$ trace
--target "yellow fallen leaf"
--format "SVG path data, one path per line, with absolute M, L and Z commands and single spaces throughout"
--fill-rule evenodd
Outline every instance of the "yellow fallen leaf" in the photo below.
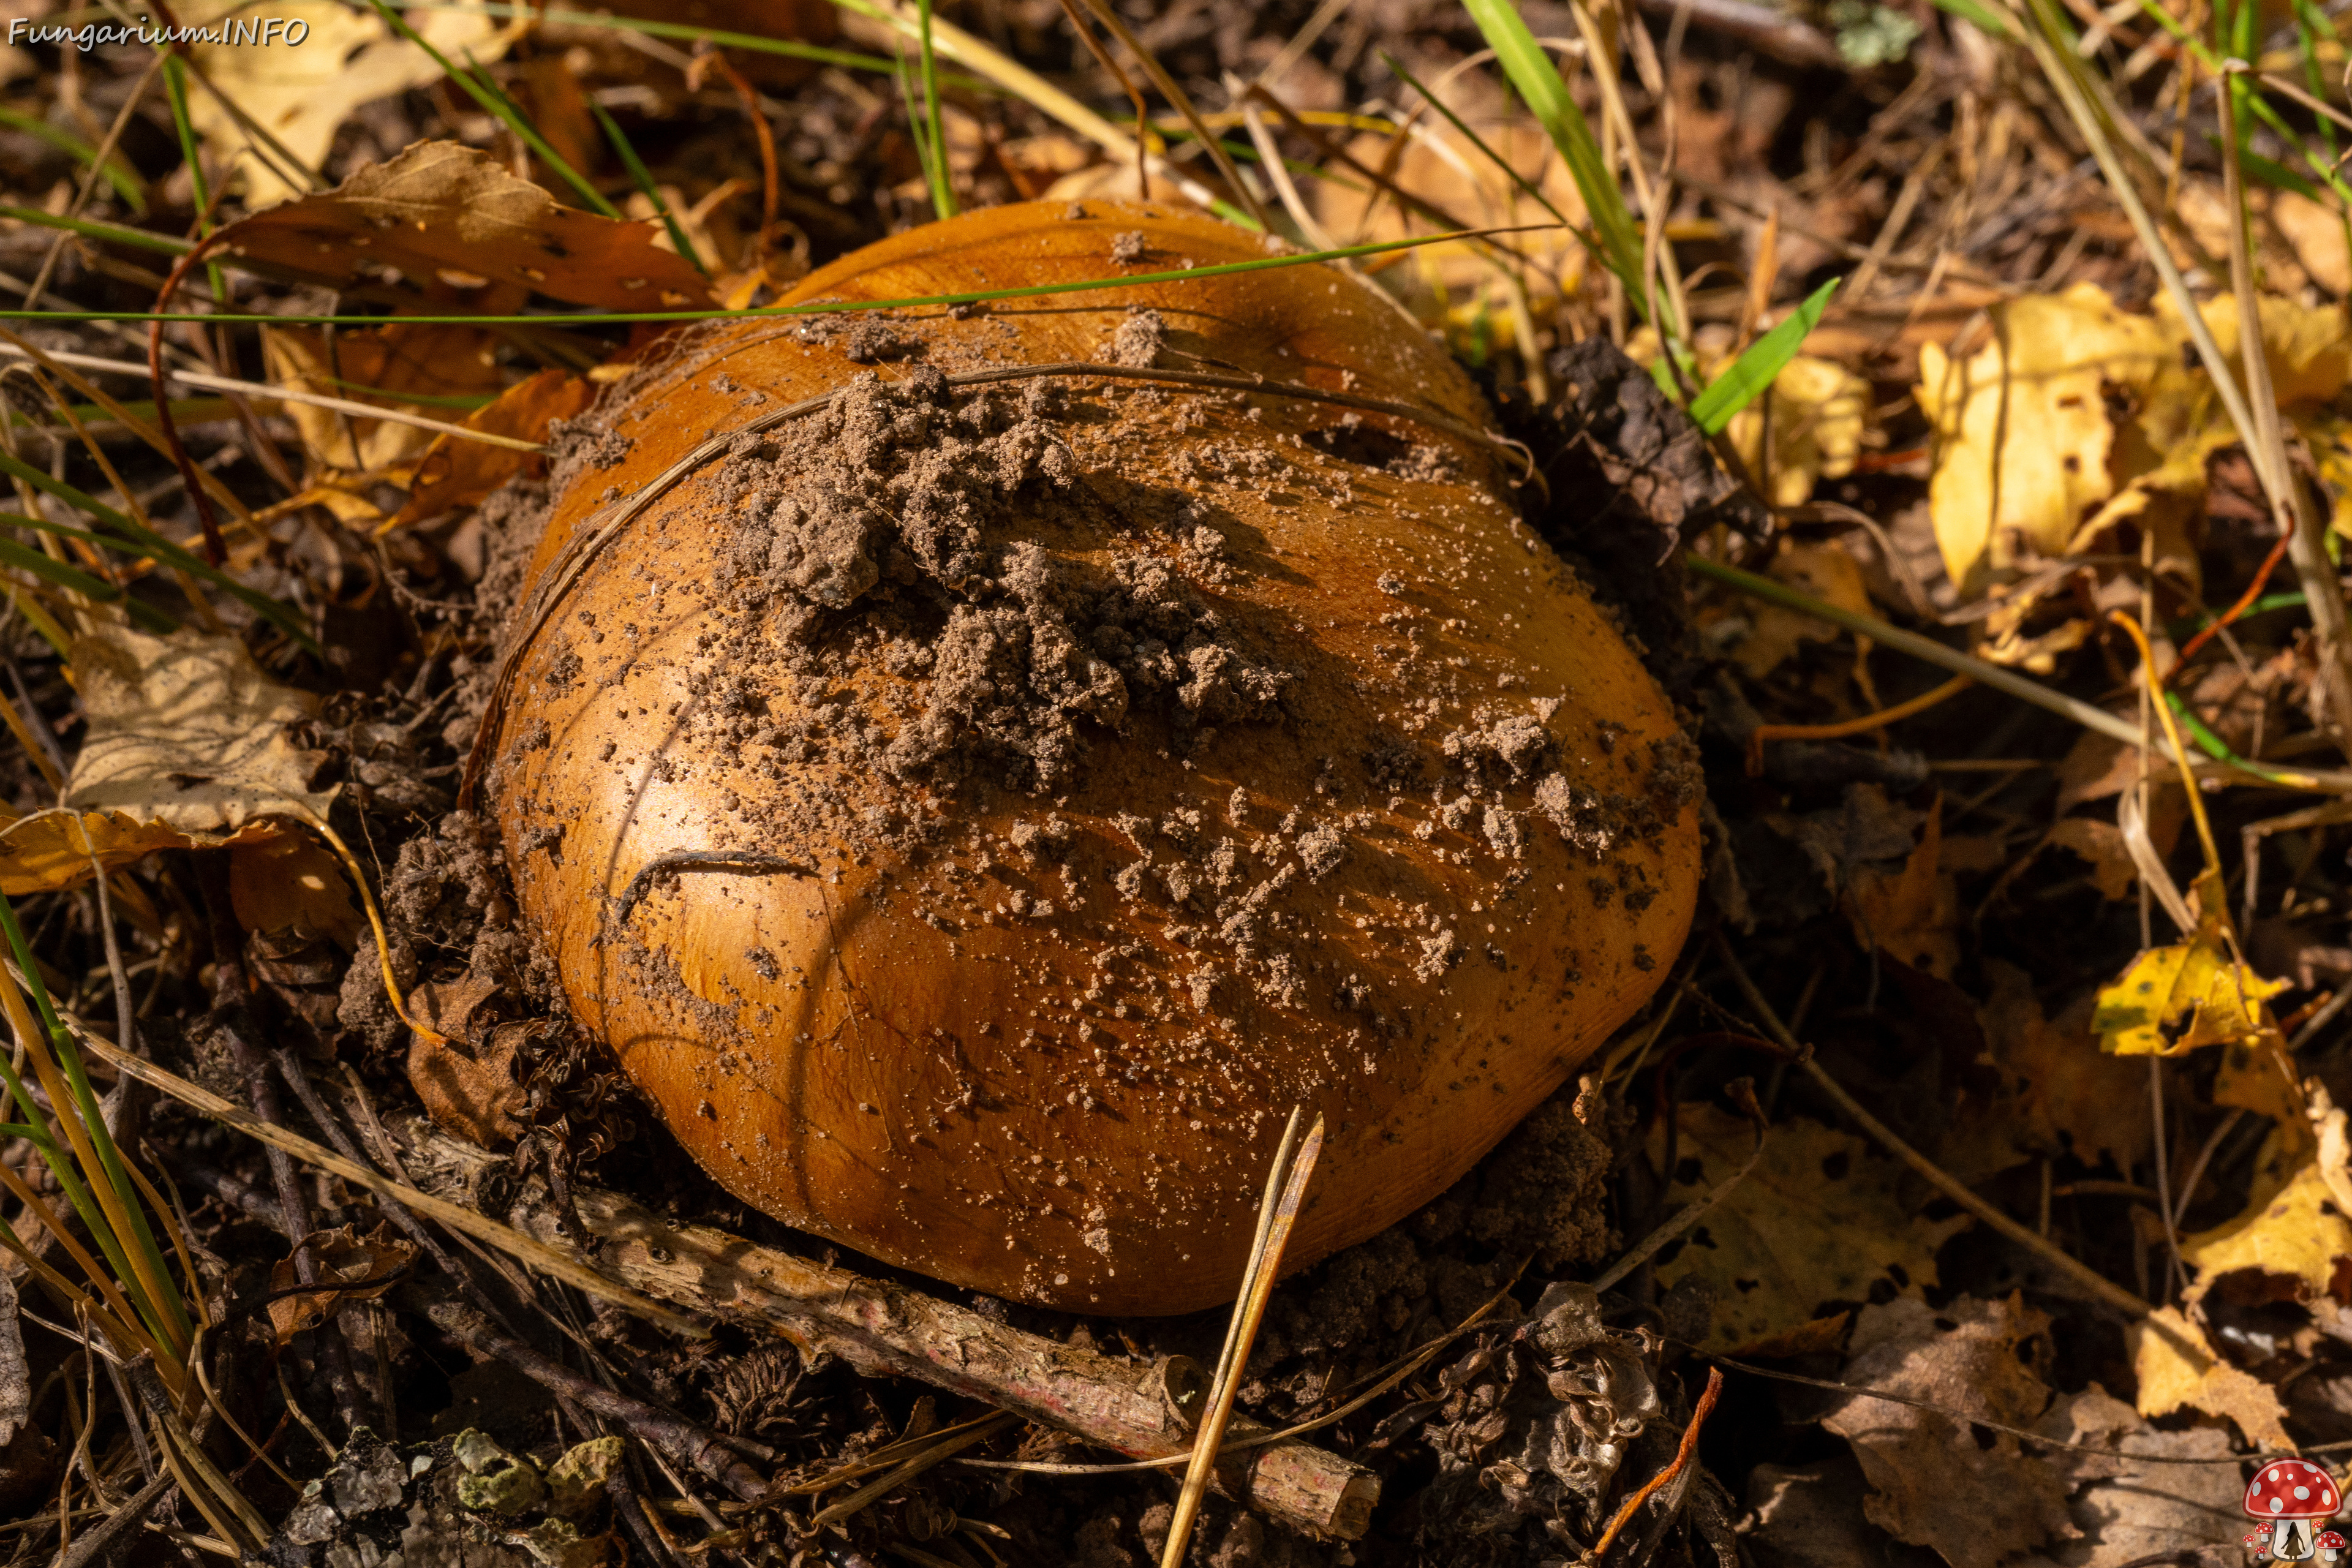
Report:
M 2179 1055 L 2207 1045 L 2253 1042 L 2274 1031 L 2263 1004 L 2289 986 L 2286 981 L 2264 981 L 2237 963 L 2224 950 L 2219 921 L 2209 916 L 2191 941 L 2147 950 L 2137 956 L 2117 981 L 2100 991 L 2094 1023 L 2103 1049 L 2114 1055 Z
M 2255 1269 L 2296 1280 L 2300 1298 L 2308 1300 L 2326 1292 L 2340 1259 L 2352 1259 L 2352 1221 L 2336 1207 L 2329 1173 L 2315 1154 L 2279 1190 L 2218 1228 L 2180 1237 L 2181 1258 L 2200 1273 L 2186 1298 L 2192 1302 L 2201 1300 L 2219 1276 L 2237 1269 Z
M 2186 1407 L 2233 1421 L 2250 1443 L 2264 1448 L 2290 1448 L 2294 1445 L 2283 1428 L 2284 1407 L 2270 1386 L 2221 1359 L 2199 1328 L 2174 1307 L 2164 1307 L 2130 1331 L 2138 1390 L 2137 1411 L 2146 1417 L 2160 1416 Z
M 2258 297 L 2257 307 L 2265 360 L 2278 406 L 2284 409 L 2332 402 L 2352 380 L 2352 342 L 2343 306 L 2309 306 L 2273 294 Z M 2200 310 L 2220 349 L 2234 367 L 2239 367 L 2243 327 L 2237 296 L 2223 291 L 2202 304 Z M 2179 329 L 2178 308 L 2168 294 L 2159 294 L 2155 310 L 2169 334 L 2187 342 L 2187 333 Z
M 2196 526 L 2203 513 L 2210 458 L 2239 438 L 2171 297 L 2159 295 L 2152 316 L 2126 316 L 2096 287 L 2083 283 L 2057 296 L 2029 296 L 1995 308 L 1993 341 L 1961 363 L 1932 345 L 1922 350 L 1918 399 L 1933 427 L 1930 518 L 1950 576 L 1971 597 L 2033 557 L 2106 552 L 2118 530 L 2153 537 L 2157 570 L 2194 590 L 2199 579 Z M 2256 305 L 2277 404 L 2325 446 L 2336 430 L 2326 406 L 2352 382 L 2352 337 L 2343 311 L 2271 295 Z M 1989 626 L 1988 657 L 2016 664 L 2050 650 L 2026 647 L 2030 604 L 2011 607 L 2011 626 Z M 2221 294 L 2200 309 L 2223 354 L 2237 363 L 2243 329 L 2234 295 Z
M 1865 380 L 1831 361 L 1799 354 L 1780 372 L 1768 394 L 1771 446 L 1769 463 L 1764 460 L 1765 408 L 1753 404 L 1734 417 L 1726 431 L 1753 476 L 1765 476 L 1772 501 L 1780 507 L 1796 507 L 1810 500 L 1819 481 L 1851 475 L 1858 459 L 1871 406 L 1871 388 Z M 1724 365 L 1706 362 L 1702 380 L 1713 377 Z
M 2296 1069 L 2282 1038 L 2274 1031 L 2228 1044 L 2222 1053 L 2212 1092 L 2214 1104 L 2257 1111 L 2295 1132 L 2293 1142 L 2300 1148 L 2310 1142 L 2303 1128 L 2304 1106 Z
M 1929 516 L 1948 573 L 1965 598 L 1978 595 L 1992 574 L 2006 570 L 2027 551 L 2053 556 L 2063 552 L 2085 517 L 2116 489 L 2108 458 L 2115 437 L 2105 402 L 2108 385 L 2142 386 L 2153 377 L 2168 350 L 2162 328 L 2151 319 L 2125 314 L 2104 291 L 2085 282 L 2055 296 L 2028 296 L 1993 309 L 1993 341 L 1965 361 L 1955 361 L 1932 343 L 1922 348 L 1917 397 L 1934 432 Z
M 1755 1167 L 1699 1220 L 1657 1271 L 1662 1287 L 1696 1279 L 1714 1295 L 1713 1325 L 1706 1347 L 1717 1351 L 1805 1328 L 1827 1303 L 1858 1304 L 1888 1295 L 1916 1296 L 1937 1281 L 1935 1250 L 1968 1221 L 1965 1215 L 1934 1222 L 1918 1217 L 1905 1200 L 1906 1170 L 1857 1138 L 1817 1122 L 1791 1119 L 1772 1127 Z M 1755 1139 L 1748 1121 L 1709 1105 L 1681 1105 L 1673 1205 L 1694 1201 L 1747 1163 Z M 1664 1154 L 1662 1125 L 1652 1148 L 1654 1158 Z
M 2352 537 L 2352 419 L 2325 409 L 2299 415 L 2294 422 L 2311 454 L 2318 476 L 2335 500 L 2330 519 L 2335 532 Z

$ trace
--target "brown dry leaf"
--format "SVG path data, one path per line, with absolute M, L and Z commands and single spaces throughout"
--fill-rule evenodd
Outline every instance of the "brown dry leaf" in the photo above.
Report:
M 1955 1568 L 1994 1568 L 2006 1558 L 2081 1534 L 2064 1506 L 2069 1487 L 2053 1468 L 2008 1433 L 1992 1434 L 1990 1445 L 1981 1443 L 1967 1422 L 1937 1412 L 1874 1399 L 1848 1397 L 1822 1418 L 1822 1426 L 1848 1439 L 1874 1489 L 1864 1509 L 1868 1518 L 1900 1541 L 1933 1548 Z M 1939 1311 L 1908 1297 L 1862 1310 L 1841 1382 L 1879 1388 L 1987 1420 L 2027 1427 L 2042 1417 L 2052 1394 L 2032 1365 L 2049 1361 L 2048 1317 L 2025 1306 L 2021 1293 L 2000 1302 L 1959 1296 Z
M 544 462 L 542 458 L 509 448 L 436 434 L 419 459 L 410 483 L 408 500 L 390 523 L 394 527 L 406 526 L 482 500 L 509 479 Z M 464 423 L 470 428 L 536 442 L 544 440 L 553 421 L 576 417 L 593 402 L 597 388 L 588 379 L 547 368 L 508 388 L 495 402 L 468 415 Z
M 91 852 L 110 869 L 161 849 L 252 844 L 283 835 L 288 818 L 310 822 L 323 816 L 336 793 L 309 788 L 320 759 L 290 743 L 287 728 L 316 710 L 312 698 L 270 680 L 236 639 L 184 629 L 164 638 L 109 627 L 75 642 L 70 664 L 88 721 L 85 742 L 67 782 L 60 808 L 35 813 L 0 826 L 0 890 L 17 895 L 70 886 L 91 873 Z
M 394 325 L 329 335 L 304 328 L 263 328 L 262 344 L 271 383 L 288 389 L 372 404 L 446 421 L 453 416 L 446 403 L 406 400 L 400 393 L 432 400 L 458 396 L 498 396 L 506 383 L 496 360 L 497 337 L 488 330 L 463 325 Z M 373 478 L 395 470 L 432 443 L 453 439 L 410 424 L 374 419 L 289 401 L 281 409 L 296 426 L 312 474 Z
M 5 1450 L 15 1437 L 16 1431 L 29 1420 L 34 1394 L 22 1336 L 18 1294 L 13 1279 L 0 1273 L 0 1450 Z
M 2326 293 L 2341 299 L 2352 291 L 2352 258 L 2341 210 L 2292 192 L 2274 192 L 2268 215 L 2272 225 L 2304 270 Z
M 1766 1568 L 1880 1568 L 1888 1559 L 1887 1542 L 1864 1514 L 1863 1500 L 1869 1490 L 1859 1464 L 1850 1454 L 1801 1467 L 1759 1464 L 1749 1477 L 1747 1498 L 1751 1519 L 1743 1528 L 1745 1541 Z
M 1905 1169 L 1856 1138 L 1811 1121 L 1793 1119 L 1771 1128 L 1757 1166 L 1693 1227 L 1686 1240 L 1657 1267 L 1661 1289 L 1695 1279 L 1714 1292 L 1714 1321 L 1706 1347 L 1720 1351 L 1807 1325 L 1830 1303 L 1866 1301 L 1877 1287 L 1913 1296 L 1936 1281 L 1935 1250 L 1969 1219 L 1922 1220 L 1900 1201 Z M 1677 1168 L 1670 1203 L 1693 1202 L 1747 1163 L 1755 1136 L 1746 1121 L 1709 1105 L 1683 1105 L 1679 1111 Z M 1664 1156 L 1662 1124 L 1650 1151 L 1654 1159 Z
M 299 46 L 236 39 L 191 46 L 190 55 L 218 89 L 312 170 L 324 163 L 340 125 L 360 106 L 442 80 L 444 70 L 420 45 L 397 37 L 374 11 L 330 0 L 273 0 L 265 16 L 309 29 Z M 257 205 L 299 195 L 252 146 L 247 132 L 209 91 L 190 90 L 190 119 L 212 154 L 206 163 L 226 169 L 227 181 L 242 185 L 249 205 Z M 500 58 L 528 22 L 503 30 L 482 12 L 454 5 L 405 13 L 409 25 L 449 58 L 490 64 Z M 226 25 L 233 16 L 255 26 L 264 15 L 239 0 L 201 0 L 178 13 L 183 23 Z
M 2091 880 L 2105 900 L 2117 902 L 2131 896 L 2140 876 L 2121 828 L 2112 822 L 2092 817 L 2069 817 L 2062 820 L 2047 834 L 2046 842 L 2070 850 L 2091 866 Z
M 349 1303 L 381 1297 L 404 1278 L 415 1261 L 415 1245 L 397 1236 L 389 1222 L 383 1222 L 363 1237 L 352 1226 L 312 1233 L 300 1244 L 314 1265 L 316 1291 L 298 1291 L 270 1300 L 267 1310 L 280 1346 L 299 1333 L 323 1324 Z M 273 1265 L 270 1289 L 293 1291 L 302 1283 L 292 1256 Z
M 528 1126 L 529 1101 L 513 1071 L 515 1059 L 527 1036 L 527 1026 L 512 1023 L 484 1029 L 473 1016 L 498 989 L 497 983 L 470 972 L 454 982 L 416 986 L 408 1000 L 413 1017 L 443 1038 L 413 1032 L 406 1068 L 410 1082 L 434 1121 L 447 1131 L 488 1149 L 520 1137 Z
M 1816 545 L 1784 543 L 1769 566 L 1769 576 L 1841 608 L 1866 615 L 1872 613 L 1863 570 L 1853 556 L 1833 543 Z M 1760 601 L 1748 609 L 1751 631 L 1731 649 L 1731 657 L 1749 677 L 1759 679 L 1796 653 L 1799 640 L 1831 642 L 1846 634 L 1831 623 Z M 1869 645 L 1865 638 L 1859 643 L 1865 652 Z
M 1940 795 L 1927 812 L 1921 840 L 1896 872 L 1864 865 L 1855 869 L 1846 888 L 1845 911 L 1864 949 L 1880 948 L 1903 963 L 1948 980 L 1960 960 L 1958 935 L 1958 900 L 1955 879 L 1941 866 Z
M 338 858 L 327 848 L 306 835 L 289 835 L 263 842 L 236 845 L 229 852 L 231 904 L 240 925 L 250 932 L 330 939 L 346 951 L 354 951 L 367 921 L 356 905 Z
M 2259 1447 L 2291 1448 L 2294 1445 L 2283 1428 L 2284 1407 L 2270 1386 L 2218 1356 L 2200 1328 L 2175 1307 L 2158 1309 L 2146 1322 L 2129 1330 L 2138 1388 L 2137 1410 L 2143 1416 L 2158 1417 L 2188 1406 L 2235 1423 L 2248 1442 Z
M 544 189 L 515 176 L 489 154 L 451 142 L 419 142 L 387 162 L 361 170 L 333 191 L 281 204 L 225 228 L 219 237 L 228 253 L 274 272 L 341 289 L 395 281 L 428 292 L 437 289 L 485 301 L 519 290 L 617 310 L 668 310 L 703 306 L 710 300 L 709 285 L 683 258 L 656 244 L 658 225 L 606 218 L 562 205 Z
M 1990 1099 L 1969 1098 L 1958 1108 L 1951 1131 L 1938 1151 L 1940 1160 L 1966 1180 L 1980 1180 L 2026 1159 L 2072 1154 L 2094 1166 L 2109 1158 L 2126 1171 L 2145 1156 L 2152 1139 L 2145 1069 L 2098 1051 L 2090 1028 L 2092 999 L 2085 995 L 2054 1019 L 2045 1018 L 2028 973 L 2011 965 L 1991 959 L 1984 963 L 1988 992 L 1979 1015 L 1988 1047 L 1983 1061 L 1999 1078 Z
M 2063 1568 L 2113 1568 L 2169 1553 L 2191 1554 L 2197 1548 L 2231 1544 L 2241 1531 L 2239 1474 L 2233 1464 L 2166 1462 L 2196 1459 L 2224 1461 L 2232 1452 L 2227 1431 L 2208 1426 L 2176 1432 L 2154 1430 L 2129 1406 L 2095 1384 L 2054 1407 L 2035 1429 L 2060 1440 L 2121 1450 L 2116 1459 L 2055 1452 L 2049 1461 L 2089 1482 L 2069 1501 L 2069 1512 L 2082 1538 L 2060 1544 L 2048 1553 Z

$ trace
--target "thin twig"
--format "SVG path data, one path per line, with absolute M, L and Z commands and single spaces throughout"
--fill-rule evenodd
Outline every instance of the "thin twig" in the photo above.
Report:
M 497 1329 L 482 1312 L 470 1305 L 412 1290 L 412 1299 L 434 1324 L 478 1352 L 504 1363 L 558 1395 L 619 1425 L 634 1436 L 690 1468 L 747 1501 L 764 1496 L 768 1483 L 710 1431 L 625 1393 L 609 1389 Z

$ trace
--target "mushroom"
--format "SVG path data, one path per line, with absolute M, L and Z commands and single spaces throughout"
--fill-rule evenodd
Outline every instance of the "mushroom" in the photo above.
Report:
M 1251 1245 L 1266 1163 L 1293 1104 L 1327 1121 L 1316 1191 L 1287 1247 L 1294 1268 L 1369 1237 L 1443 1194 L 1653 994 L 1685 938 L 1699 883 L 1696 754 L 1666 699 L 1576 574 L 1523 524 L 1510 496 L 1522 472 L 1473 384 L 1429 337 L 1358 277 L 1318 264 L 940 308 L 730 321 L 657 345 L 575 431 L 508 637 L 507 699 L 484 721 L 488 784 L 520 903 L 583 1026 L 604 1040 L 693 1157 L 738 1196 L 782 1220 L 897 1265 L 1001 1296 L 1081 1311 L 1179 1314 L 1232 1298 Z M 1265 237 L 1151 205 L 1000 206 L 898 235 L 813 273 L 785 304 L 929 297 L 1265 259 Z
M 2315 1556 L 2314 1522 L 2332 1519 L 2340 1505 L 2339 1488 L 2332 1475 L 2319 1466 L 2300 1458 L 2278 1458 L 2263 1465 L 2251 1480 L 2242 1507 L 2249 1516 L 2269 1523 L 2269 1553 L 2281 1562 L 2303 1562 Z
M 2337 1531 L 2331 1530 L 2319 1533 L 2316 1543 L 2318 1552 L 2323 1561 L 2332 1563 L 2337 1562 L 2344 1554 L 2347 1545 L 2346 1538 Z
M 2246 1550 L 2257 1563 L 2268 1561 L 2268 1532 L 2264 1531 L 2249 1531 L 2242 1538 L 2242 1542 Z

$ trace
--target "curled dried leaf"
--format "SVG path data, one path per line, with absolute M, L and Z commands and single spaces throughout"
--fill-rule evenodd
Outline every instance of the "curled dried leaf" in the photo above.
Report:
M 463 308 L 489 308 L 529 293 L 623 311 L 690 309 L 709 301 L 709 284 L 683 258 L 654 243 L 658 225 L 606 218 L 566 206 L 485 153 L 450 142 L 419 142 L 385 163 L 364 168 L 335 189 L 272 207 L 221 230 L 218 242 L 230 253 L 265 270 L 344 289 L 393 285 L 405 296 L 429 295 Z
M 294 1256 L 279 1260 L 271 1270 L 271 1291 L 289 1291 L 268 1302 L 268 1317 L 281 1345 L 301 1331 L 320 1326 L 351 1302 L 380 1298 L 407 1275 L 415 1258 L 415 1245 L 396 1236 L 387 1221 L 362 1237 L 351 1226 L 306 1236 L 298 1250 L 306 1252 L 315 1266 L 314 1290 L 296 1290 L 301 1282 Z

